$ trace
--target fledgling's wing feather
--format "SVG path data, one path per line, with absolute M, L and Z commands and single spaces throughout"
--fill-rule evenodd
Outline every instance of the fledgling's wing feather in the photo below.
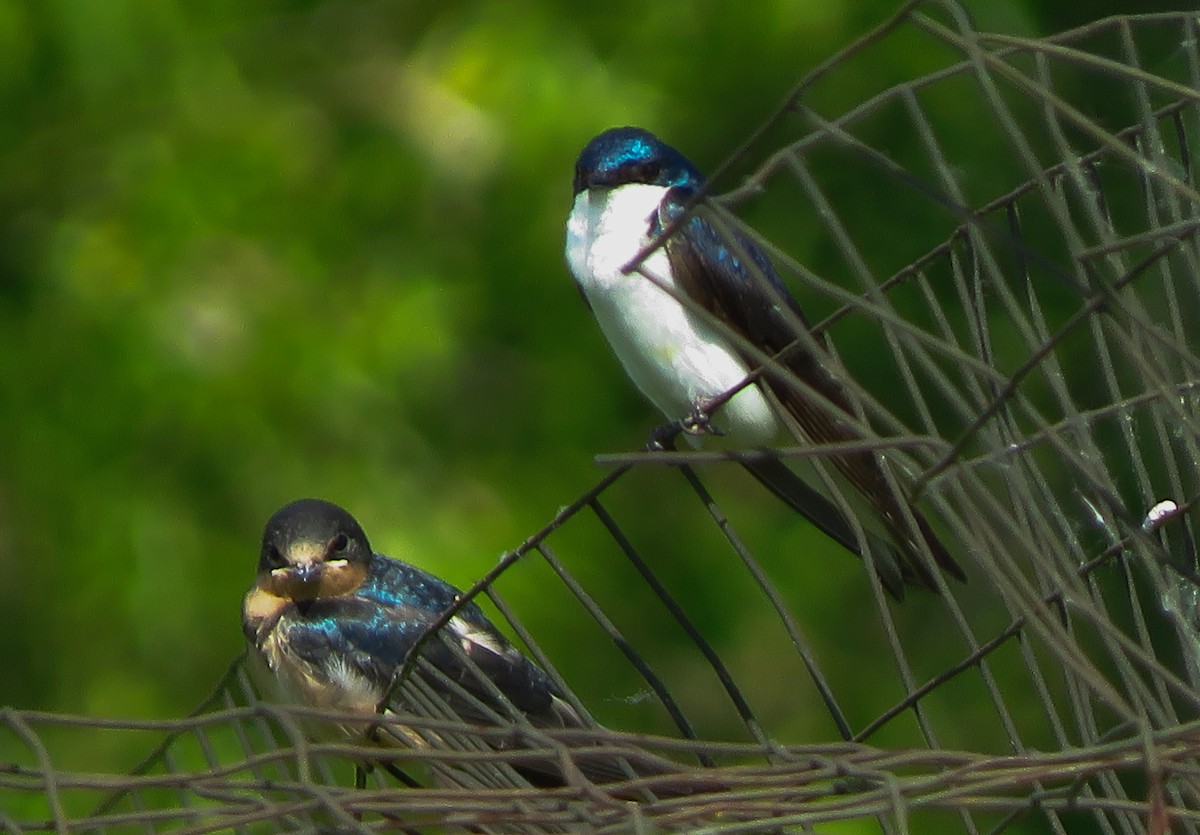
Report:
M 468 603 L 419 649 L 421 658 L 413 672 L 420 697 L 445 706 L 433 709 L 434 718 L 444 718 L 444 709 L 467 724 L 493 726 L 499 721 L 527 721 L 536 728 L 594 730 L 591 754 L 571 754 L 583 775 L 599 785 L 641 778 L 664 778 L 686 774 L 691 770 L 645 752 L 603 751 L 605 730 L 580 716 L 541 668 L 510 644 L 474 603 Z M 411 649 L 435 618 L 456 602 L 460 592 L 440 579 L 400 561 L 377 556 L 368 581 L 355 595 L 310 601 L 303 618 L 284 618 L 276 627 L 287 630 L 287 644 L 295 655 L 316 667 L 335 671 L 341 685 L 360 686 L 382 698 Z M 550 787 L 564 784 L 561 760 L 556 757 L 522 758 L 511 766 L 532 784 Z M 390 707 L 394 713 L 424 715 L 424 710 L 401 695 Z M 676 794 L 697 791 L 707 784 L 679 776 L 678 787 L 662 790 Z M 398 733 L 397 739 L 413 745 L 437 736 L 428 732 Z M 525 746 L 517 733 L 510 743 L 491 740 L 497 750 L 515 750 Z

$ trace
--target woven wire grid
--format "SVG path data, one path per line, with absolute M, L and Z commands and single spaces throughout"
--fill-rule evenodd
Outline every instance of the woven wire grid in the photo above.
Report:
M 305 736 L 320 715 L 264 701 L 239 662 L 195 716 L 174 722 L 119 722 L 9 710 L 0 723 L 0 825 L 7 831 L 414 831 L 430 826 L 488 831 L 625 831 L 640 826 L 707 831 L 762 831 L 865 818 L 884 831 L 1200 832 L 1197 569 L 1194 545 L 1200 459 L 1196 412 L 1200 365 L 1193 338 L 1200 302 L 1196 241 L 1200 209 L 1192 154 L 1200 141 L 1200 22 L 1189 14 L 1113 18 L 1042 40 L 982 33 L 951 3 L 914 3 L 812 72 L 730 162 L 753 168 L 744 186 L 719 195 L 720 171 L 704 210 L 724 230 L 738 229 L 768 249 L 815 322 L 811 336 L 827 348 L 866 343 L 869 368 L 847 356 L 842 374 L 859 410 L 860 446 L 880 451 L 896 483 L 932 521 L 971 576 L 968 585 L 943 580 L 941 594 L 894 606 L 874 576 L 860 588 L 861 618 L 878 631 L 877 652 L 850 675 L 823 662 L 796 591 L 776 579 L 779 555 L 758 553 L 709 484 L 738 452 L 656 452 L 601 457 L 611 471 L 475 585 L 543 667 L 555 667 L 498 593 L 505 573 L 517 560 L 541 563 L 566 625 L 590 635 L 643 680 L 664 721 L 655 735 L 603 727 L 547 732 L 498 716 L 494 727 L 466 726 L 422 681 L 415 656 L 406 702 L 420 713 L 376 733 L 421 733 L 432 746 L 395 751 Z M 788 655 L 773 681 L 748 680 L 707 641 L 698 602 L 676 595 L 658 567 L 679 556 L 647 551 L 635 514 L 686 501 L 715 521 L 725 559 L 738 561 Z M 685 663 L 707 670 L 703 694 L 672 684 L 652 651 L 622 632 L 623 613 L 590 597 L 572 554 L 579 529 L 597 530 L 691 646 Z M 52 738 L 63 729 L 95 735 L 142 733 L 159 744 L 134 774 L 83 772 L 55 759 Z M 917 41 L 940 68 L 846 107 L 836 91 L 839 69 Z M 798 739 L 759 712 L 771 688 L 795 690 L 805 709 L 828 713 L 828 738 Z M 570 767 L 597 753 L 678 763 L 664 775 L 595 787 Z M 563 788 L 533 788 L 509 766 L 515 757 L 557 757 L 570 778 Z M 354 763 L 387 759 L 416 775 L 421 789 L 404 788 L 378 768 L 360 789 L 348 780 Z M 955 161 L 964 142 L 987 142 L 992 165 L 982 172 Z M 824 462 L 846 448 L 800 444 L 776 453 Z M 842 211 L 851 190 L 877 193 L 878 213 Z M 977 115 L 969 137 L 946 126 L 945 113 L 966 108 Z M 945 232 L 930 241 L 904 237 L 907 216 Z M 830 251 L 819 266 L 808 266 L 804 242 L 817 236 Z M 901 380 L 904 397 L 878 397 L 867 380 Z M 762 204 L 771 221 L 750 226 L 736 218 Z M 969 729 L 946 704 L 976 703 Z

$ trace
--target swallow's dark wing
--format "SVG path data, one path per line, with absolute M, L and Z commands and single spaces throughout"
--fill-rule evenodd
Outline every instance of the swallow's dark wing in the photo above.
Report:
M 589 751 L 576 756 L 577 765 L 588 778 L 601 785 L 637 777 L 665 777 L 683 771 L 677 764 L 644 752 L 603 752 L 605 730 L 584 722 L 541 668 L 509 644 L 473 603 L 467 603 L 440 633 L 421 645 L 421 659 L 413 673 L 420 694 L 436 693 L 459 719 L 469 724 L 492 725 L 498 721 L 515 721 L 514 708 L 538 728 L 592 728 L 597 736 Z M 401 562 L 377 556 L 369 580 L 357 595 L 311 601 L 303 617 L 283 619 L 278 626 L 291 652 L 318 669 L 346 680 L 360 675 L 381 696 L 427 626 L 455 601 L 460 592 L 432 575 Z M 565 783 L 558 757 L 515 761 L 512 766 L 534 785 L 555 786 Z M 491 744 L 499 750 L 522 746 L 520 737 L 514 736 L 510 744 L 493 740 Z M 424 713 L 403 696 L 394 708 Z M 685 780 L 672 794 L 688 793 L 696 789 Z
M 428 625 L 455 604 L 462 592 L 435 576 L 400 561 L 376 555 L 367 581 L 354 596 L 315 602 L 332 610 L 322 631 L 331 643 L 329 650 L 340 653 L 355 667 L 377 680 L 390 681 Z M 503 717 L 511 717 L 512 709 L 496 698 L 496 691 L 535 725 L 561 725 L 567 721 L 559 693 L 544 671 L 510 644 L 473 602 L 459 609 L 439 634 L 422 643 L 421 658 L 480 702 L 476 705 L 450 700 L 466 721 L 487 722 L 488 718 L 480 713 L 481 706 Z M 309 611 L 309 621 L 321 610 Z
M 792 384 L 787 375 L 766 373 L 763 378 L 813 444 L 861 441 L 850 422 L 851 401 L 842 383 L 829 369 L 829 358 L 802 339 L 797 341 L 797 328 L 809 327 L 806 318 L 763 252 L 749 240 L 739 235 L 731 246 L 705 218 L 703 205 L 686 217 L 693 190 L 673 187 L 666 195 L 650 230 L 656 236 L 683 219 L 679 231 L 664 245 L 675 280 L 680 289 L 749 342 L 779 360 L 789 373 L 821 396 L 816 397 Z M 844 453 L 831 459 L 840 473 L 869 501 L 903 552 L 897 569 L 906 583 L 936 589 L 936 583 L 914 541 L 905 513 L 872 452 Z M 828 501 L 814 503 L 811 489 L 807 495 L 783 495 L 780 468 L 746 463 L 747 470 L 834 539 L 857 554 L 861 552 L 844 516 Z M 937 564 L 960 581 L 966 577 L 916 508 L 907 507 Z M 900 585 L 889 580 L 896 572 L 873 545 L 881 578 L 895 596 L 902 596 Z M 746 356 L 751 365 L 759 365 L 755 357 Z

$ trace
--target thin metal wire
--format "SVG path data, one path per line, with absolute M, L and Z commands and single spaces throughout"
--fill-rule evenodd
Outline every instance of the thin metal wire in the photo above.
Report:
M 743 256 L 746 239 L 766 249 L 806 309 L 824 314 L 809 332 L 796 322 L 796 344 L 828 353 L 852 400 L 854 441 L 816 446 L 803 438 L 769 454 L 830 472 L 835 456 L 868 450 L 884 459 L 891 487 L 919 506 L 970 573 L 968 585 L 940 580 L 940 593 L 891 604 L 869 565 L 848 594 L 861 657 L 848 669 L 819 617 L 822 605 L 777 554 L 764 552 L 725 476 L 730 461 L 765 453 L 651 450 L 599 459 L 612 470 L 465 592 L 459 605 L 483 593 L 585 721 L 578 728 L 536 728 L 459 652 L 457 658 L 480 686 L 470 688 L 426 660 L 454 612 L 444 612 L 397 676 L 384 713 L 371 720 L 271 704 L 237 662 L 194 714 L 171 722 L 123 721 L 0 710 L 0 829 L 7 832 L 419 831 L 427 827 L 484 832 L 677 830 L 744 833 L 869 818 L 884 831 L 1051 832 L 1200 832 L 1200 596 L 1196 544 L 1200 481 L 1200 198 L 1193 155 L 1200 141 L 1200 23 L 1189 13 L 1113 18 L 1040 40 L 979 32 L 950 1 L 907 3 L 897 15 L 810 72 L 713 178 L 750 159 L 760 163 L 745 184 L 696 206 Z M 645 687 L 657 733 L 624 732 L 591 719 L 598 706 L 571 688 L 570 668 L 544 651 L 500 593 L 507 570 L 532 554 L 565 602 L 560 623 L 603 642 L 579 647 Z M 707 629 L 703 605 L 664 568 L 701 556 L 673 554 L 647 527 L 644 511 L 670 506 L 717 525 L 708 559 L 746 580 L 747 594 L 722 598 L 752 608 L 754 636 L 778 670 L 761 675 Z M 900 39 L 921 40 L 948 56 L 943 67 L 825 112 L 840 75 Z M 53 741 L 63 728 L 103 744 L 110 735 L 150 733 L 161 743 L 130 773 L 96 772 L 61 760 Z M 595 558 L 611 560 L 652 604 L 634 614 L 590 587 L 580 566 Z M 747 226 L 732 209 L 785 188 L 796 214 Z M 801 723 L 771 706 L 809 683 L 830 720 Z M 777 358 L 747 345 L 768 376 L 820 399 Z M 556 762 L 563 786 L 531 786 L 521 767 Z M 971 170 L 957 155 L 964 142 L 987 143 L 989 170 Z M 897 205 L 940 231 L 927 241 L 909 240 Z M 686 650 L 655 647 L 640 619 L 686 638 Z M 621 765 L 614 782 L 595 783 L 585 775 L 598 759 Z M 973 135 L 963 137 L 947 107 L 978 113 Z M 712 694 L 687 689 L 694 669 L 721 683 Z M 822 253 L 805 249 L 799 226 L 825 241 Z M 861 212 L 861 190 L 877 194 L 881 212 Z M 355 731 L 347 737 L 312 733 L 334 722 Z M 1156 520 L 1146 515 L 1165 498 L 1178 509 Z M 412 775 L 419 788 L 402 788 L 388 769 Z M 373 766 L 362 787 L 351 778 L 363 764 Z M 836 504 L 852 506 L 830 478 Z

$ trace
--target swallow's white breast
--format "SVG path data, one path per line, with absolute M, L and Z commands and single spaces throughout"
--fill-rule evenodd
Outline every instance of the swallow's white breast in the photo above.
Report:
M 663 287 L 675 288 L 665 250 L 658 249 L 641 263 L 641 271 L 621 272 L 647 243 L 650 222 L 667 190 L 661 186 L 630 184 L 613 188 L 595 188 L 578 193 L 568 221 L 565 257 L 599 324 L 629 376 L 645 395 L 671 420 L 687 417 L 699 406 L 737 385 L 751 370 L 722 335 L 700 315 L 690 312 Z M 753 385 L 741 391 L 716 413 L 715 425 L 729 434 L 731 442 L 744 448 L 770 445 L 781 429 L 761 390 Z

